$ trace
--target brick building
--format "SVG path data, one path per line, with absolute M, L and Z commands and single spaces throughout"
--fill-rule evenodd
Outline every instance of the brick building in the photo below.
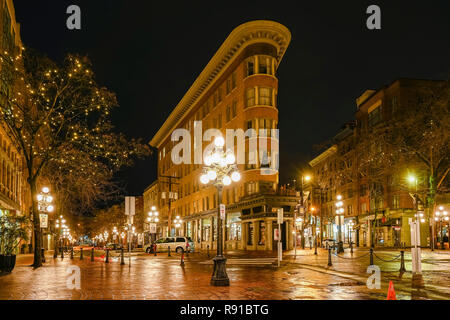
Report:
M 333 238 L 337 240 L 336 197 L 339 193 L 343 197 L 344 219 L 342 234 L 343 240 L 348 243 L 350 239 L 359 246 L 376 246 L 397 247 L 411 245 L 409 219 L 414 217 L 416 212 L 410 191 L 404 182 L 404 172 L 390 172 L 381 170 L 378 177 L 362 171 L 361 160 L 368 151 L 364 149 L 363 142 L 368 129 L 390 121 L 396 112 L 408 107 L 409 99 L 420 87 L 434 87 L 443 83 L 439 81 L 400 79 L 378 90 L 368 90 L 356 99 L 357 108 L 354 121 L 346 124 L 333 139 L 333 145 L 309 162 L 314 175 L 313 196 L 313 205 L 319 209 L 319 214 L 324 218 L 321 233 L 322 238 Z M 421 223 L 421 246 L 428 246 L 430 242 L 430 222 L 433 218 L 432 213 L 429 209 L 425 214 L 424 223 Z M 448 203 L 448 196 L 441 196 L 436 200 L 443 204 Z M 348 227 L 351 220 L 354 224 L 352 228 Z
M 172 132 L 179 127 L 188 130 L 194 149 L 199 142 L 194 136 L 194 132 L 200 124 L 203 132 L 211 128 L 217 128 L 225 138 L 225 129 L 270 129 L 278 129 L 278 109 L 277 100 L 278 82 L 276 71 L 289 44 L 291 36 L 289 30 L 281 24 L 270 21 L 252 21 L 239 26 L 231 33 L 198 77 L 151 141 L 150 145 L 158 149 L 158 170 L 159 210 L 161 214 L 163 234 L 181 234 L 192 237 L 198 248 L 215 247 L 217 231 L 217 193 L 214 187 L 201 185 L 199 180 L 203 165 L 194 161 L 195 155 L 191 156 L 192 164 L 176 164 L 172 161 L 171 152 L 176 143 L 171 140 Z M 265 152 L 261 159 L 257 148 L 250 148 L 252 139 L 257 137 L 245 137 L 245 164 L 237 164 L 242 177 L 240 181 L 224 188 L 222 201 L 226 206 L 226 221 L 224 225 L 225 245 L 227 249 L 274 250 L 273 237 L 277 208 L 283 207 L 287 221 L 282 227 L 284 239 L 292 230 L 292 218 L 293 208 L 299 199 L 293 195 L 282 195 L 278 186 L 278 152 Z M 184 220 L 180 230 L 175 230 L 171 222 L 177 215 Z M 269 145 L 278 143 L 277 137 L 269 137 Z M 210 142 L 204 140 L 201 145 L 202 151 Z M 287 247 L 292 245 L 292 238 L 287 236 Z M 250 164 L 250 159 L 256 159 L 255 164 Z M 154 187 L 150 186 L 148 192 Z

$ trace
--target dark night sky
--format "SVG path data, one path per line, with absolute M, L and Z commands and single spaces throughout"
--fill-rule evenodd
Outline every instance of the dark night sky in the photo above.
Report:
M 22 24 L 21 33 L 25 46 L 33 47 L 60 61 L 66 53 L 73 52 L 90 55 L 98 81 L 116 93 L 121 106 L 114 115 L 115 126 L 130 137 L 141 137 L 148 142 L 231 31 L 240 24 L 254 19 L 266 19 L 278 21 L 288 27 L 292 34 L 292 41 L 278 70 L 279 84 L 280 168 L 281 182 L 288 182 L 302 162 L 316 154 L 312 146 L 333 137 L 342 124 L 352 119 L 356 109 L 355 100 L 365 89 L 376 89 L 400 77 L 447 79 L 450 68 L 449 59 L 450 1 L 310 1 L 306 3 L 298 1 L 281 2 L 245 1 L 164 1 L 62 0 L 46 1 L 14 0 L 17 20 Z M 126 178 L 128 193 L 138 195 L 154 180 L 156 175 L 155 158 L 137 163 L 135 167 L 122 171 L 121 176 Z M 66 28 L 66 7 L 72 4 L 80 5 L 82 13 L 82 31 L 71 31 Z M 371 4 L 380 5 L 382 13 L 382 29 L 374 31 L 366 29 L 366 7 Z

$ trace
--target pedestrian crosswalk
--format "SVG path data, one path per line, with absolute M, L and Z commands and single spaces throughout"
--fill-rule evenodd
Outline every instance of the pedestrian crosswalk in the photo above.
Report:
M 250 258 L 246 259 L 227 259 L 226 264 L 229 265 L 269 265 L 273 264 L 278 260 L 275 258 Z M 213 260 L 206 260 L 208 261 L 199 262 L 202 264 L 214 264 Z

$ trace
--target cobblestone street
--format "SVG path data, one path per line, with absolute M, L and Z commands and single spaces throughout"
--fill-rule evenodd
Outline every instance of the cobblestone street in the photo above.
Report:
M 126 265 L 120 265 L 119 257 L 112 255 L 108 264 L 99 256 L 93 263 L 86 252 L 82 261 L 77 254 L 72 261 L 67 254 L 63 259 L 48 255 L 44 267 L 34 270 L 29 266 L 33 260 L 30 255 L 19 256 L 16 267 L 12 273 L 0 276 L 0 299 L 130 299 L 141 300 L 145 299 L 160 300 L 182 299 L 191 300 L 226 299 L 275 299 L 326 299 L 330 300 L 351 299 L 386 299 L 387 289 L 390 279 L 394 282 L 397 299 L 449 299 L 450 275 L 450 253 L 425 250 L 422 256 L 424 287 L 419 289 L 411 288 L 411 264 L 409 252 L 405 253 L 405 264 L 407 272 L 400 275 L 399 269 L 400 261 L 386 262 L 380 261 L 377 257 L 388 260 L 398 256 L 398 251 L 376 250 L 374 262 L 382 270 L 381 289 L 367 289 L 366 282 L 369 276 L 366 272 L 369 261 L 367 249 L 355 249 L 352 257 L 347 248 L 344 255 L 332 256 L 333 266 L 327 267 L 328 256 L 326 250 L 318 249 L 318 255 L 314 256 L 314 249 L 298 250 L 295 260 L 293 251 L 286 252 L 280 268 L 270 262 L 276 253 L 246 252 L 227 252 L 228 261 L 227 270 L 230 280 L 230 287 L 212 287 L 209 283 L 212 271 L 212 265 L 205 253 L 194 253 L 185 258 L 185 267 L 180 266 L 180 255 L 174 254 L 169 258 L 166 253 L 160 253 L 156 256 L 141 253 L 131 256 L 131 268 L 126 257 Z M 66 270 L 71 265 L 79 266 L 81 273 L 81 290 L 68 289 L 66 283 L 69 276 Z

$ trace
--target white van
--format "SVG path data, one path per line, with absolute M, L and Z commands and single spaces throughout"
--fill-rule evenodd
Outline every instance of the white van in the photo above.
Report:
M 157 240 L 154 243 L 145 245 L 144 250 L 147 253 L 154 253 L 154 244 L 156 244 L 156 252 L 167 252 L 170 246 L 171 252 L 175 252 L 180 253 L 188 251 L 193 253 L 194 249 L 194 243 L 190 237 L 165 237 Z

